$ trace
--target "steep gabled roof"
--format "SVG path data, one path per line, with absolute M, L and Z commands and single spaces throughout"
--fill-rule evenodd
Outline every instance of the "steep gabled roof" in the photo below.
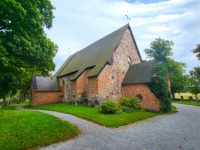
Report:
M 128 70 L 122 83 L 124 86 L 124 84 L 139 83 L 147 83 L 151 81 L 152 75 L 152 71 L 155 65 L 156 65 L 156 61 L 154 60 L 150 60 L 152 61 L 149 61 L 137 64 L 131 65 Z
M 56 78 L 47 77 L 37 76 L 33 76 L 32 79 L 33 84 L 33 88 L 37 89 L 37 91 L 49 91 L 47 92 L 54 91 L 61 91 L 61 88 L 59 82 L 58 84 L 58 79 Z
M 90 72 L 87 77 L 91 77 L 96 76 L 99 74 L 110 58 L 117 47 L 119 43 L 127 28 L 130 28 L 129 24 L 128 24 L 106 36 L 90 45 L 80 51 L 79 51 L 68 58 L 54 76 L 54 77 L 58 77 L 73 73 L 75 73 L 72 79 L 70 80 L 75 80 L 81 75 L 84 70 L 88 68 L 93 68 Z M 132 34 L 134 44 L 136 45 L 136 48 L 138 52 L 139 57 L 140 55 L 134 38 Z

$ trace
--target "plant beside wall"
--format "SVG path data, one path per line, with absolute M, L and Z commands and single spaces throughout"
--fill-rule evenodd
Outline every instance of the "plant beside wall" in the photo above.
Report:
M 117 113 L 118 110 L 119 112 L 119 107 L 118 106 L 115 102 L 111 100 L 106 100 L 108 101 L 104 101 L 101 105 L 102 112 L 101 110 L 101 112 L 105 114 L 113 114 Z
M 161 63 L 157 63 L 153 70 L 153 76 L 151 81 L 147 84 L 150 89 L 155 96 L 159 99 L 161 104 L 160 109 L 161 112 L 167 112 L 171 111 L 172 106 L 171 105 L 171 95 L 169 90 L 168 87 L 167 69 L 166 65 L 167 64 L 159 62 Z
M 137 99 L 132 97 L 126 98 L 128 97 L 120 97 L 118 100 L 121 106 L 124 106 L 138 110 L 142 107 L 140 106 L 139 103 Z
M 127 112 L 130 113 L 135 111 L 136 110 L 140 110 L 141 108 L 137 99 L 132 97 L 121 97 L 118 99 L 119 105 L 115 102 L 116 101 L 110 100 L 104 101 L 101 105 L 101 112 L 104 114 L 117 114 L 115 113 L 119 114 L 123 112 Z

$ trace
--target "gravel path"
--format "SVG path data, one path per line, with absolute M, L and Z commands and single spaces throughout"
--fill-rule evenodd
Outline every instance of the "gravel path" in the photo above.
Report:
M 180 150 L 200 150 L 200 107 L 185 105 L 175 104 L 179 112 L 174 114 L 166 115 L 162 115 L 142 121 L 126 126 L 114 129 L 106 128 L 85 120 L 76 117 L 71 115 L 65 114 L 49 111 L 39 111 L 53 115 L 62 119 L 70 122 L 75 125 L 79 127 L 81 131 L 78 136 L 68 141 L 51 145 L 51 146 L 40 148 L 46 150 L 107 150 Z

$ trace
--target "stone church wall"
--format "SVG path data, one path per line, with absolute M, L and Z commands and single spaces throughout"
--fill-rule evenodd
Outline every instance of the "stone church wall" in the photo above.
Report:
M 127 29 L 120 42 L 117 48 L 113 54 L 112 59 L 113 59 L 113 63 L 109 65 L 110 64 L 107 64 L 98 77 L 98 96 L 102 98 L 103 99 L 111 99 L 116 100 L 120 97 L 122 96 L 122 82 L 128 69 L 130 64 L 136 64 L 141 62 L 140 58 L 137 52 L 135 45 L 134 45 L 130 30 L 128 29 Z
M 71 84 L 72 84 L 70 80 L 72 78 L 73 74 L 65 76 L 62 77 L 59 77 L 59 82 L 64 92 L 63 95 L 63 101 L 66 102 L 70 101 L 70 100 L 72 97 L 72 93 Z

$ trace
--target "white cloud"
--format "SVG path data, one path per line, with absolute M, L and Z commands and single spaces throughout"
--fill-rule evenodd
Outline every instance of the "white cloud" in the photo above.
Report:
M 52 39 L 59 46 L 59 50 L 54 60 L 56 64 L 56 71 L 65 60 L 66 60 L 69 55 L 68 49 L 70 48 L 73 54 L 85 47 L 122 26 L 128 22 L 125 16 L 127 13 L 131 20 L 129 21 L 138 46 L 143 59 L 146 59 L 146 54 L 142 51 L 150 46 L 149 45 L 155 38 L 160 37 L 164 39 L 171 40 L 174 42 L 173 53 L 174 53 L 173 58 L 177 60 L 188 64 L 188 70 L 191 70 L 194 66 L 200 65 L 199 62 L 195 56 L 191 51 L 197 43 L 200 43 L 200 27 L 199 29 L 200 22 L 198 18 L 200 18 L 200 1 L 194 0 L 187 1 L 185 0 L 172 0 L 156 3 L 144 4 L 138 1 L 134 3 L 117 0 L 78 0 L 74 1 L 58 0 L 51 0 L 56 9 L 54 12 L 55 18 L 53 24 L 53 28 L 47 32 L 48 37 Z

